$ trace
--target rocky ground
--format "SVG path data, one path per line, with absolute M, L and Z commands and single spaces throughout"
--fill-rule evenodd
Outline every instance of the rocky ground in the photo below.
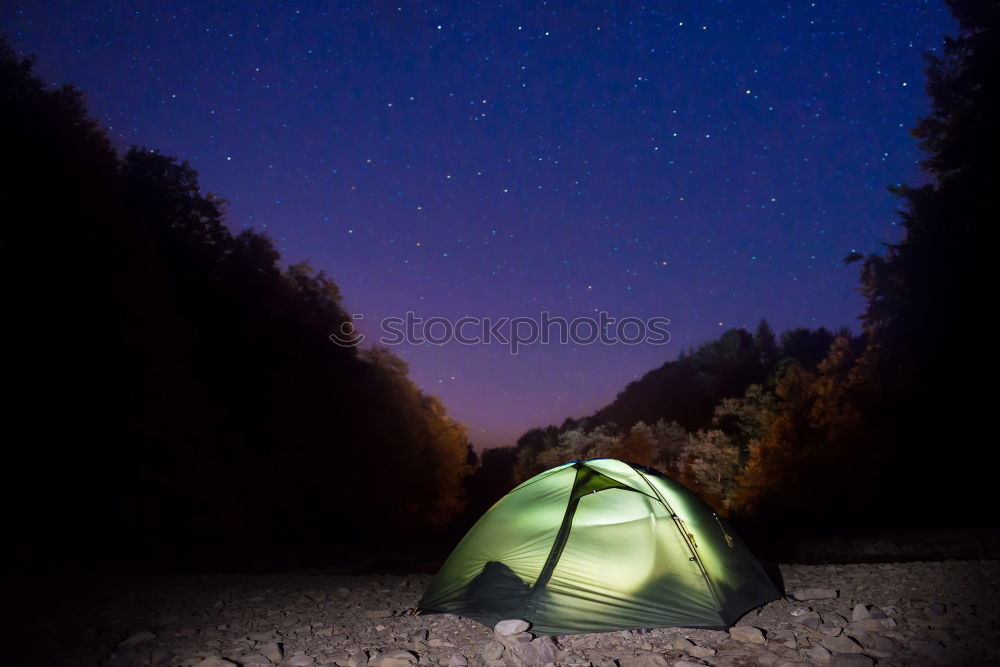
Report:
M 1000 560 L 869 564 L 780 566 L 786 597 L 746 614 L 730 632 L 674 628 L 535 638 L 526 633 L 504 635 L 471 620 L 447 615 L 411 615 L 431 576 L 426 574 L 346 576 L 316 572 L 258 575 L 92 576 L 70 580 L 55 578 L 20 579 L 4 601 L 5 611 L 26 628 L 18 638 L 6 635 L 4 664 L 211 667 L 249 665 L 406 667 L 410 664 L 495 667 L 543 664 L 636 667 L 707 665 L 1000 665 L 997 597 L 1000 593 Z

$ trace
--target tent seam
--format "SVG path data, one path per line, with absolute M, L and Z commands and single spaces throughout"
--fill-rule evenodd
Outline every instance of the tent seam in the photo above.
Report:
M 650 482 L 646 477 L 645 474 L 630 463 L 626 462 L 643 480 L 650 488 L 654 492 L 661 503 L 668 512 L 676 527 L 682 535 L 684 540 L 688 547 L 694 561 L 698 566 L 706 583 L 708 590 L 715 602 L 719 613 L 719 617 L 724 623 L 728 623 L 723 617 L 724 607 L 712 581 L 697 552 L 697 548 L 692 544 L 687 532 L 679 523 L 680 519 L 666 500 Z

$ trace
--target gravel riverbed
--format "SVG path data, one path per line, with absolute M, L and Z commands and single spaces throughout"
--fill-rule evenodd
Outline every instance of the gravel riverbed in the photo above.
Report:
M 503 635 L 470 619 L 446 615 L 412 615 L 431 574 L 342 576 L 315 571 L 273 574 L 40 577 L 19 577 L 5 596 L 8 635 L 3 650 L 3 664 L 210 667 L 249 665 L 406 667 L 410 664 L 493 667 L 544 664 L 604 667 L 647 667 L 703 665 L 1000 665 L 998 598 L 1000 591 L 1000 560 L 828 565 L 781 565 L 780 572 L 786 597 L 749 612 L 729 631 L 668 628 L 534 638 L 527 634 Z

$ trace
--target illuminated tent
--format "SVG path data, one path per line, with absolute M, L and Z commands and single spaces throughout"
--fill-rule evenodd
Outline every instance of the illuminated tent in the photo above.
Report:
M 704 501 L 680 484 L 651 469 L 612 459 L 593 459 L 565 464 L 537 475 L 512 490 L 480 518 L 451 553 L 418 605 L 423 613 L 451 613 L 472 618 L 490 627 L 502 619 L 527 619 L 535 634 L 563 634 L 674 626 L 725 629 L 748 610 L 779 597 L 775 587 L 754 556 Z

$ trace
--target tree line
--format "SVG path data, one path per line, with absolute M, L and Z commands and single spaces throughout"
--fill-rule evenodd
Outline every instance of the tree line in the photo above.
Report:
M 764 524 L 779 521 L 788 528 L 801 518 L 867 527 L 915 523 L 939 525 L 997 525 L 992 515 L 993 405 L 998 366 L 979 322 L 991 322 L 993 248 L 986 236 L 998 219 L 993 189 L 1000 180 L 997 164 L 1000 109 L 995 63 L 1000 62 L 997 34 L 1000 2 L 949 0 L 948 5 L 959 26 L 959 36 L 946 38 L 940 55 L 928 54 L 926 72 L 930 111 L 912 130 L 925 154 L 923 185 L 890 187 L 902 200 L 903 238 L 870 257 L 852 254 L 845 260 L 862 262 L 860 290 L 867 302 L 860 335 L 800 330 L 782 334 L 779 345 L 764 322 L 754 335 L 736 329 L 630 384 L 612 403 L 586 418 L 527 432 L 513 448 L 493 454 L 494 470 L 475 473 L 498 488 L 506 481 L 517 482 L 556 462 L 596 456 L 613 456 L 661 468 L 693 487 L 721 511 Z
M 0 103 L 4 111 L 4 157 L 7 164 L 0 201 L 8 235 L 6 295 L 8 339 L 3 358 L 8 383 L 5 505 L 14 558 L 27 565 L 51 560 L 116 565 L 176 562 L 191 553 L 253 553 L 363 542 L 374 535 L 431 529 L 446 524 L 462 507 L 469 452 L 465 429 L 449 417 L 439 399 L 421 392 L 408 377 L 405 363 L 382 348 L 364 352 L 333 344 L 327 337 L 348 321 L 336 284 L 303 262 L 283 269 L 271 239 L 251 229 L 234 234 L 225 225 L 225 200 L 203 191 L 190 165 L 141 146 L 118 155 L 105 134 L 87 114 L 84 96 L 74 87 L 49 88 L 33 73 L 33 60 L 20 58 L 0 41 Z

